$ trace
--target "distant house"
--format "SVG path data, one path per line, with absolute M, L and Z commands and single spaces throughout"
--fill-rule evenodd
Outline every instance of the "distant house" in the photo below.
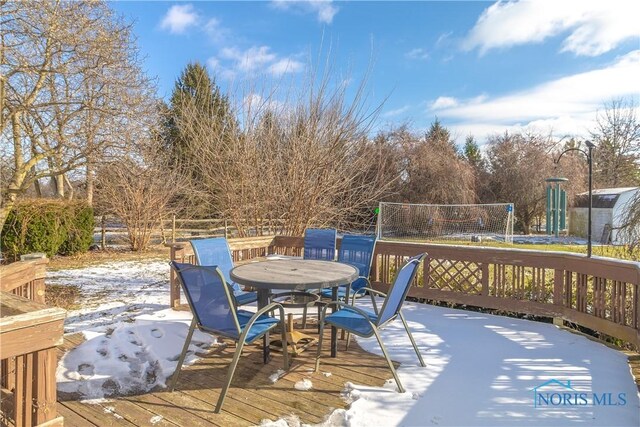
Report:
M 624 187 L 622 188 L 614 188 L 593 190 L 592 213 L 592 240 L 596 242 L 618 244 L 624 244 L 627 233 L 621 227 L 631 202 L 640 190 L 640 187 Z M 588 208 L 588 192 L 577 194 L 574 206 L 569 209 L 569 234 L 587 238 Z

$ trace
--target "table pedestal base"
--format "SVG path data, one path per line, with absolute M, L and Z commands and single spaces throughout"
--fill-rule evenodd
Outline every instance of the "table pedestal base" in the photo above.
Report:
M 287 318 L 287 333 L 286 333 L 289 350 L 289 354 L 296 356 L 300 354 L 309 347 L 317 342 L 318 338 L 306 334 L 295 330 L 293 326 L 293 315 L 288 313 Z M 282 351 L 282 340 L 273 340 L 271 343 L 271 348 L 276 351 Z

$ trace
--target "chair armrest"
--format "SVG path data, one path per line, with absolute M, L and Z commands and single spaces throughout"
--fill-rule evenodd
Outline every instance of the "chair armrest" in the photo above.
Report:
M 370 287 L 363 287 L 354 293 L 352 300 L 352 304 L 350 305 L 354 306 L 356 297 L 361 291 L 365 291 L 369 292 L 374 309 L 375 314 L 378 315 L 378 311 L 377 304 L 375 300 L 374 295 L 378 295 L 386 298 L 387 294 L 383 292 L 374 289 Z
M 264 307 L 256 312 L 250 319 L 245 326 L 239 338 L 242 343 L 245 339 L 248 332 L 259 317 L 267 312 L 271 311 L 277 308 L 280 312 L 281 320 L 284 324 L 285 315 L 283 307 L 281 304 L 273 302 Z

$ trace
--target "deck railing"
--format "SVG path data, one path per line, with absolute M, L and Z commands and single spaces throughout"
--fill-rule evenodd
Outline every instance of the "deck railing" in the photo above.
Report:
M 45 288 L 44 281 L 47 258 L 16 262 L 0 268 L 1 309 L 0 314 L 0 392 L 1 396 L 0 415 L 0 425 L 27 426 L 63 426 L 63 418 L 57 415 L 56 382 L 57 352 L 56 347 L 62 340 L 65 311 L 61 309 L 44 307 Z
M 601 257 L 587 258 L 583 255 L 564 252 L 547 252 L 522 249 L 509 249 L 384 241 L 378 241 L 371 273 L 372 286 L 383 291 L 388 288 L 396 272 L 406 259 L 421 252 L 427 252 L 428 256 L 421 271 L 409 294 L 412 297 L 561 319 L 625 341 L 640 349 L 640 263 Z M 276 236 L 275 238 L 229 240 L 236 261 L 250 259 L 268 254 L 301 255 L 303 247 L 303 237 Z M 183 242 L 179 250 L 172 249 L 172 258 L 193 263 L 191 245 Z M 179 293 L 172 293 L 172 303 L 179 302 Z M 178 288 L 172 279 L 172 289 Z

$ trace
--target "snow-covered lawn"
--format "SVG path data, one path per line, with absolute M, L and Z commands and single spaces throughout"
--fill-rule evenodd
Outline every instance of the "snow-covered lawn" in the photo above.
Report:
M 379 388 L 365 387 L 350 383 L 345 384 L 345 396 L 351 403 L 350 409 L 334 411 L 324 425 L 381 426 L 407 425 L 469 425 L 506 426 L 510 425 L 551 426 L 575 424 L 606 426 L 615 425 L 640 426 L 640 398 L 624 355 L 603 345 L 548 324 L 406 302 L 404 312 L 427 364 L 426 368 L 420 367 L 400 322 L 396 322 L 383 330 L 383 337 L 393 359 L 402 363 L 398 371 L 407 393 L 397 394 L 393 380 Z M 186 335 L 190 313 L 168 310 L 168 263 L 145 261 L 111 263 L 77 270 L 61 270 L 47 274 L 47 283 L 81 285 L 85 299 L 80 310 L 69 312 L 66 328 L 68 332 L 84 332 L 87 341 L 63 357 L 58 368 L 59 391 L 78 393 L 86 399 L 100 398 L 119 392 L 148 390 L 162 385 L 172 372 Z M 197 334 L 190 350 L 189 364 L 194 361 L 198 351 L 216 343 L 206 334 Z M 358 339 L 359 344 L 368 351 L 381 354 L 374 339 Z M 295 419 L 272 421 L 271 426 L 295 423 Z M 537 390 L 544 399 L 536 399 L 534 388 L 550 382 Z M 297 387 L 302 390 L 313 386 L 310 381 Z

